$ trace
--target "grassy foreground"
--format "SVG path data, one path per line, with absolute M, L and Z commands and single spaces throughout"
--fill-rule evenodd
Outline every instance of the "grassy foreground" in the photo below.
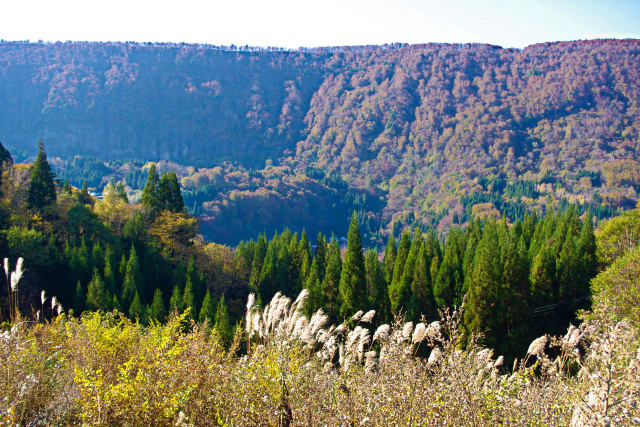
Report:
M 184 316 L 174 315 L 166 324 L 143 327 L 115 313 L 86 313 L 79 319 L 62 314 L 47 324 L 18 319 L 0 332 L 0 425 L 353 425 L 491 425 L 502 424 L 553 425 L 587 425 L 603 423 L 628 425 L 640 422 L 640 357 L 638 329 L 625 322 L 615 322 L 602 313 L 595 313 L 578 328 L 571 328 L 565 337 L 541 337 L 531 344 L 526 358 L 509 367 L 489 351 L 472 344 L 463 350 L 457 348 L 460 312 L 444 313 L 442 320 L 428 325 L 397 322 L 379 326 L 372 335 L 369 329 L 372 313 L 359 313 L 343 325 L 329 327 L 320 311 L 308 321 L 300 316 L 300 304 L 278 294 L 262 312 L 248 303 L 245 331 L 237 333 L 231 348 L 225 348 L 208 326 L 186 322 Z

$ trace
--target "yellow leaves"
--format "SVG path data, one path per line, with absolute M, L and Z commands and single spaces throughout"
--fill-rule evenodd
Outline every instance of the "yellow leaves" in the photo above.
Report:
M 196 230 L 197 222 L 195 218 L 191 218 L 185 215 L 167 211 L 163 211 L 156 219 L 151 227 L 150 234 L 157 239 L 161 246 L 173 255 L 182 254 L 184 255 L 188 247 L 192 245 L 192 240 L 196 235 Z

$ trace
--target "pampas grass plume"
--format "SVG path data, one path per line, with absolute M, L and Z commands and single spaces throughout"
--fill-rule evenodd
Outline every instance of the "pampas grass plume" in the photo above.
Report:
M 376 311 L 374 310 L 370 310 L 364 314 L 360 320 L 362 322 L 370 323 L 373 319 L 375 315 Z

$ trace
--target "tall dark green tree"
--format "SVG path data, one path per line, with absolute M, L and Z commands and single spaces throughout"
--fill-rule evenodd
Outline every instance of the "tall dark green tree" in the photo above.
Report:
M 216 308 L 214 328 L 221 338 L 223 342 L 227 343 L 231 342 L 233 332 L 229 317 L 228 312 L 227 306 L 225 300 L 225 296 L 223 293 Z
M 161 208 L 161 202 L 158 196 L 158 190 L 159 178 L 158 174 L 156 170 L 155 164 L 153 162 L 149 168 L 147 181 L 142 193 L 141 200 L 142 204 L 148 209 L 153 212 L 158 212 Z
M 398 314 L 404 303 L 404 294 L 402 288 L 402 277 L 409 252 L 411 247 L 411 243 L 408 231 L 406 230 L 402 232 L 394 262 L 393 274 L 390 281 L 388 291 L 391 307 L 391 312 Z
M 383 265 L 378 260 L 378 253 L 373 250 L 368 250 L 365 255 L 365 264 L 367 287 L 369 302 L 369 306 L 377 311 L 377 320 L 383 322 L 389 320 L 390 314 L 390 304 Z
M 332 322 L 337 321 L 340 307 L 340 296 L 339 287 L 341 275 L 342 265 L 340 250 L 339 244 L 335 238 L 332 238 L 328 247 L 326 259 L 326 266 L 324 278 L 322 285 L 322 291 L 324 295 L 324 305 L 323 309 L 327 314 Z
M 56 200 L 56 192 L 54 182 L 55 175 L 52 171 L 50 164 L 48 163 L 42 140 L 38 144 L 38 153 L 35 161 L 31 169 L 31 179 L 28 191 L 27 202 L 29 208 L 37 210 L 41 210 L 45 207 L 54 204 Z
M 164 320 L 166 313 L 163 298 L 163 294 L 160 289 L 156 289 L 154 292 L 152 303 L 147 312 L 148 318 L 160 322 Z
M 111 297 L 107 291 L 101 276 L 100 275 L 97 268 L 94 268 L 93 277 L 88 286 L 86 301 L 86 308 L 90 310 L 108 310 L 111 306 Z
M 211 326 L 214 322 L 215 318 L 215 306 L 209 290 L 207 290 L 205 295 L 201 309 L 199 314 L 199 318 L 200 322 L 208 321 Z
M 384 257 L 383 261 L 384 265 L 384 279 L 387 283 L 387 287 L 391 283 L 391 279 L 393 279 L 393 267 L 395 263 L 398 250 L 396 246 L 396 239 L 393 238 L 393 235 L 390 235 L 387 241 L 387 245 L 384 250 Z
M 418 320 L 423 316 L 428 319 L 435 319 L 437 312 L 433 292 L 431 276 L 430 271 L 431 259 L 428 254 L 428 243 L 424 242 L 421 246 L 415 264 L 413 280 L 411 286 L 411 292 L 408 304 L 407 311 L 408 319 Z
M 132 299 L 136 293 L 142 294 L 144 288 L 143 277 L 140 268 L 140 263 L 134 246 L 132 246 L 130 252 L 129 258 L 126 265 L 126 269 L 123 281 L 121 300 L 123 306 L 126 307 L 131 303 Z
M 341 297 L 340 315 L 343 317 L 349 316 L 359 310 L 368 308 L 363 250 L 359 224 L 356 213 L 354 211 L 351 221 L 347 237 L 347 247 L 344 262 L 342 266 L 341 276 L 339 288 Z

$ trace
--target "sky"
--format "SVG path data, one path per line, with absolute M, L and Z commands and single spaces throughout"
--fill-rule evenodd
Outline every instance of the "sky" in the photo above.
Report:
M 448 42 L 453 43 L 487 43 L 508 47 L 522 48 L 538 42 L 600 38 L 640 38 L 640 0 L 415 0 L 226 0 L 172 0 L 0 0 L 0 40 L 181 42 L 220 45 L 276 46 L 288 48 L 368 44 Z

